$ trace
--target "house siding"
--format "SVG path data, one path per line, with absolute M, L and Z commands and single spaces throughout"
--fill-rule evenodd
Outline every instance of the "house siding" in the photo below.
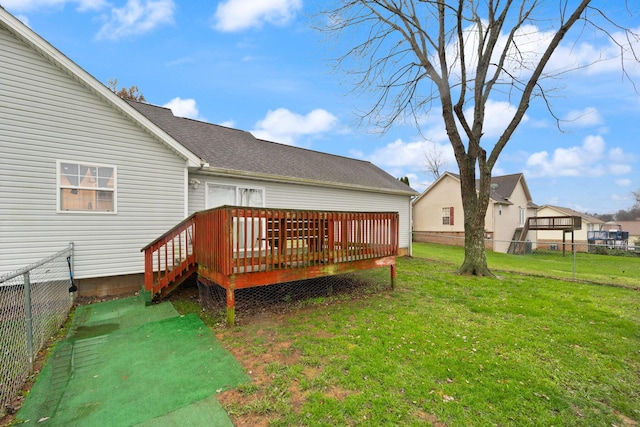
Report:
M 144 272 L 144 259 L 140 249 L 184 217 L 185 161 L 110 105 L 5 30 L 0 28 L 0 149 L 2 153 L 0 160 L 0 274 L 9 272 L 47 256 L 73 242 L 75 275 L 78 279 L 139 273 Z M 117 213 L 83 213 L 57 212 L 57 161 L 104 164 L 117 168 Z
M 265 189 L 265 206 L 273 208 L 321 210 L 357 211 L 361 212 L 375 211 L 398 212 L 400 221 L 399 232 L 399 246 L 407 252 L 410 245 L 410 198 L 407 196 L 370 192 L 286 183 L 211 176 L 200 174 L 193 174 L 190 178 L 197 178 L 201 183 L 197 190 L 189 188 L 189 209 L 191 213 L 205 208 L 205 182 L 254 187 L 260 187 Z
M 508 205 L 502 204 L 502 214 L 499 213 L 500 209 L 497 203 L 491 201 L 491 206 L 490 210 L 494 212 L 493 219 L 493 236 L 494 242 L 493 247 L 493 251 L 506 253 L 514 237 L 515 230 L 524 227 L 520 222 L 520 209 L 525 209 L 525 222 L 528 217 L 535 216 L 535 209 L 529 208 L 527 195 L 522 185 L 517 185 L 513 191 L 509 200 L 512 204 Z M 529 231 L 524 238 L 520 237 L 520 240 L 532 241 L 534 249 L 537 238 L 537 231 Z
M 413 226 L 414 240 L 421 242 L 441 243 L 464 246 L 464 214 L 460 192 L 460 181 L 449 174 L 443 176 L 418 199 L 413 206 Z M 509 200 L 510 204 L 503 203 L 501 210 L 499 204 L 491 199 L 485 215 L 485 248 L 498 252 L 507 252 L 515 231 L 520 225 L 520 207 L 525 208 L 525 217 L 534 216 L 536 211 L 529 207 L 528 195 L 521 181 L 513 191 Z M 442 224 L 442 210 L 446 207 L 454 207 L 454 220 L 453 225 Z M 536 239 L 536 232 L 530 231 L 527 235 L 526 239 L 535 243 Z
M 427 233 L 431 232 L 448 234 L 455 233 L 464 233 L 464 220 L 461 196 L 451 196 L 460 194 L 460 186 L 459 181 L 449 176 L 444 176 L 438 184 L 429 189 L 427 194 L 415 203 L 414 207 L 413 224 L 414 231 L 420 233 Z M 442 224 L 442 207 L 454 207 L 454 218 L 453 225 L 446 225 Z

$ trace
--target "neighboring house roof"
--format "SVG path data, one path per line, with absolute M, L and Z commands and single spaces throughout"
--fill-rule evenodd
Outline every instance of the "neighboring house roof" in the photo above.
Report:
M 562 207 L 551 205 L 544 205 L 537 210 L 548 208 L 553 209 L 564 215 L 569 216 L 579 216 L 583 218 L 586 222 L 596 224 L 604 224 L 604 221 L 584 213 L 579 212 L 574 210 L 570 208 Z
M 490 197 L 495 203 L 504 204 L 512 204 L 509 199 L 510 199 L 519 182 L 521 182 L 526 194 L 528 202 L 528 206 L 532 208 L 537 208 L 538 206 L 532 202 L 532 198 L 524 177 L 522 173 L 500 176 L 491 177 L 491 186 Z M 449 172 L 445 172 L 414 201 L 414 204 L 421 198 L 445 176 L 449 176 L 459 181 L 460 181 L 460 175 Z M 476 181 L 476 190 L 478 187 L 480 182 Z
M 630 235 L 635 236 L 640 236 L 640 220 L 635 220 L 637 221 L 615 221 L 615 224 L 620 225 L 622 231 L 627 231 Z
M 187 118 L 173 116 L 171 109 L 133 101 L 127 102 L 181 144 L 206 161 L 205 171 L 263 179 L 287 180 L 319 185 L 328 185 L 372 190 L 410 195 L 417 194 L 409 186 L 369 162 L 320 152 L 258 139 L 248 132 Z
M 532 202 L 532 198 L 524 177 L 523 173 L 517 173 L 508 175 L 491 177 L 491 192 L 490 196 L 496 203 L 507 204 L 512 204 L 510 199 L 519 182 L 523 186 L 528 202 L 528 207 L 532 208 L 536 208 L 539 206 Z
M 112 91 L 75 63 L 44 39 L 0 6 L 0 28 L 4 29 L 43 56 L 48 61 L 70 76 L 84 87 L 129 117 L 132 121 L 140 126 L 157 139 L 169 147 L 180 156 L 188 161 L 190 166 L 197 167 L 201 161 L 192 153 L 171 138 L 137 111 L 132 108 Z

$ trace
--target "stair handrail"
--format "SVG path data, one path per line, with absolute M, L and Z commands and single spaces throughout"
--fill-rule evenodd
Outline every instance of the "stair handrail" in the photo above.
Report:
M 176 278 L 195 265 L 195 241 L 196 237 L 195 226 L 195 219 L 198 213 L 196 212 L 186 218 L 169 230 L 140 250 L 144 252 L 145 262 L 145 272 L 144 285 L 146 290 L 155 294 L 161 291 L 165 287 L 169 286 L 171 280 Z M 178 240 L 178 248 L 179 254 L 177 262 L 175 256 L 176 242 L 175 242 L 176 237 Z M 170 262 L 169 260 L 169 242 L 171 242 L 172 253 Z M 182 233 L 185 233 L 186 240 L 182 242 Z M 182 254 L 183 243 L 185 248 L 186 253 Z M 155 269 L 154 267 L 154 260 L 158 261 Z

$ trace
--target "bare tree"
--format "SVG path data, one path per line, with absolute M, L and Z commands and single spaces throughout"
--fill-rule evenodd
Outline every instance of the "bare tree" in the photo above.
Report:
M 427 171 L 431 173 L 434 179 L 438 179 L 441 174 L 441 170 L 446 164 L 445 158 L 443 152 L 437 144 L 432 144 L 430 149 L 424 153 L 425 155 L 425 166 Z
M 117 89 L 118 82 L 117 78 L 107 82 L 107 87 L 117 95 L 124 99 L 132 100 L 140 102 L 146 102 L 144 95 L 140 93 L 138 87 L 134 85 L 127 89 L 123 88 Z
M 492 171 L 500 154 L 522 120 L 533 98 L 538 97 L 550 108 L 549 93 L 541 84 L 543 79 L 557 77 L 572 70 L 545 70 L 551 57 L 567 33 L 580 21 L 583 32 L 588 28 L 606 33 L 615 44 L 617 39 L 606 28 L 624 32 L 629 43 L 638 41 L 638 35 L 617 25 L 601 10 L 591 4 L 591 0 L 554 0 L 341 0 L 337 9 L 327 12 L 324 29 L 348 41 L 347 50 L 337 61 L 337 66 L 345 68 L 356 79 L 354 88 L 376 93 L 376 97 L 370 108 L 362 114 L 385 131 L 393 124 L 412 116 L 416 121 L 434 107 L 438 107 L 459 168 L 461 193 L 464 211 L 465 257 L 459 272 L 463 274 L 492 275 L 487 265 L 484 244 L 485 214 L 488 207 Z M 509 101 L 513 106 L 508 123 L 498 138 L 491 141 L 493 145 L 485 148 L 483 141 L 486 107 L 492 97 Z M 546 35 L 530 43 L 537 33 Z M 618 44 L 622 53 L 629 45 Z M 480 182 L 476 187 L 476 173 Z M 532 44 L 540 48 L 532 50 Z

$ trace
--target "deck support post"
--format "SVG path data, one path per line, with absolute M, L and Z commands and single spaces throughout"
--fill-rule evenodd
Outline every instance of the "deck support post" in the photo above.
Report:
M 235 322 L 235 306 L 234 285 L 230 284 L 226 289 L 226 308 L 227 326 L 230 327 L 234 326 Z
M 390 267 L 390 271 L 391 289 L 394 290 L 395 290 L 396 272 L 396 268 L 395 261 Z

